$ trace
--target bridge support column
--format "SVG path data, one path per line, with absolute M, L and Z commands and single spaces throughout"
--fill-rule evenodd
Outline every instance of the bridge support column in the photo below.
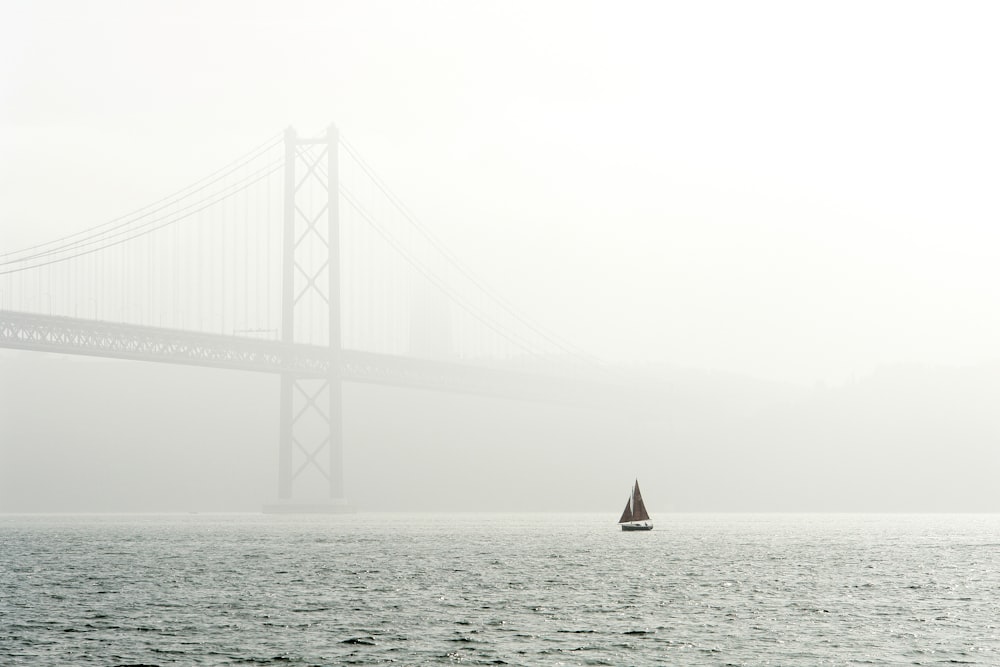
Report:
M 289 501 L 292 497 L 292 484 L 293 480 L 292 467 L 293 441 L 292 414 L 292 408 L 294 385 L 294 376 L 284 372 L 281 377 L 279 404 L 279 450 L 278 473 L 278 498 L 282 501 Z
M 329 412 L 330 420 L 329 431 L 330 435 L 329 446 L 329 497 L 333 499 L 344 498 L 343 451 L 343 430 L 342 381 L 339 374 L 328 379 L 329 393 Z
M 332 499 L 344 498 L 343 467 L 342 352 L 340 248 L 339 199 L 339 131 L 332 123 L 327 129 L 325 140 L 327 145 L 326 164 L 328 201 L 327 212 L 327 242 L 329 259 L 327 289 L 328 317 L 328 347 L 330 356 L 329 395 L 330 436 L 329 445 L 329 494 Z
M 297 341 L 315 343 L 317 310 L 322 311 L 329 357 L 329 374 L 322 378 L 283 373 L 281 379 L 278 471 L 278 502 L 265 506 L 268 512 L 327 512 L 349 510 L 344 495 L 343 459 L 340 285 L 340 251 L 338 158 L 339 134 L 335 126 L 330 126 L 325 136 L 318 139 L 301 139 L 291 127 L 285 133 L 285 186 L 282 276 L 282 341 L 291 350 Z M 310 329 L 302 334 L 296 331 L 297 319 Z M 303 167 L 301 175 L 296 172 L 299 164 Z M 327 279 L 320 280 L 325 270 Z
M 278 501 L 265 506 L 265 512 L 328 512 L 349 511 L 350 507 L 344 499 L 342 453 L 342 410 L 340 377 L 313 377 L 284 373 L 281 377 L 278 484 Z

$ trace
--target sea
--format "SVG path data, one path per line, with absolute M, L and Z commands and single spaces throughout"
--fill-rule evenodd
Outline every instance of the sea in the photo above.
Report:
M 656 517 L 653 532 L 620 532 L 611 514 L 359 514 L 316 516 L 232 515 L 0 515 L 0 665 L 856 665 L 1000 665 L 1000 515 L 759 515 L 667 514 Z

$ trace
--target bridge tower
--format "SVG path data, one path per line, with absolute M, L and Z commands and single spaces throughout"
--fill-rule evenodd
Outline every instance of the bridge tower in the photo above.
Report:
M 323 137 L 301 139 L 291 126 L 285 131 L 284 190 L 281 310 L 282 316 L 281 339 L 291 355 L 296 342 L 316 343 L 315 335 L 325 336 L 330 362 L 328 376 L 320 378 L 287 372 L 281 374 L 278 483 L 278 501 L 264 508 L 270 512 L 325 512 L 350 510 L 344 497 L 343 476 L 339 183 L 338 162 L 339 132 L 331 124 Z M 307 498 L 298 487 L 305 481 L 312 481 Z M 322 481 L 319 489 L 315 483 L 318 477 Z M 314 340 L 303 340 L 309 334 Z

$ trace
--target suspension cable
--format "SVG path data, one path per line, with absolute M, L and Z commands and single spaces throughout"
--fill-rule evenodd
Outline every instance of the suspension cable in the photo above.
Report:
M 124 244 L 135 239 L 152 233 L 181 221 L 222 201 L 231 196 L 243 191 L 279 170 L 282 166 L 279 160 L 277 165 L 266 171 L 262 169 L 258 171 L 256 177 L 245 183 L 238 189 L 211 200 L 206 199 L 200 200 L 205 204 L 173 219 L 160 218 L 145 224 L 160 223 L 144 231 L 135 233 L 129 236 L 94 247 L 86 250 L 82 250 L 72 255 L 57 258 L 23 267 L 0 271 L 0 275 L 4 275 L 22 272 L 70 260 Z
M 371 227 L 383 237 L 397 253 L 429 281 L 444 293 L 455 303 L 466 312 L 503 338 L 531 355 L 541 357 L 541 353 L 534 349 L 530 342 L 519 340 L 517 335 L 503 330 L 501 326 L 486 316 L 478 312 L 463 299 L 446 286 L 440 278 L 425 267 L 408 253 L 404 251 L 398 242 L 380 225 L 373 218 L 348 190 L 341 186 L 339 190 L 345 199 Z
M 193 195 L 210 186 L 274 148 L 280 141 L 281 134 L 272 137 L 249 152 L 192 184 L 154 202 L 131 212 L 100 224 L 54 239 L 17 250 L 0 253 L 0 258 L 21 254 L 74 239 L 81 236 L 88 235 L 78 241 L 66 243 L 63 247 L 71 247 L 80 241 L 84 241 L 138 221 L 147 216 L 167 208 L 186 197 Z M 45 254 L 45 252 L 27 257 L 3 261 L 0 265 L 13 263 Z M 46 251 L 50 254 L 60 249 L 59 248 Z M 110 226 L 111 230 L 100 232 L 99 231 Z
M 527 319 L 510 304 L 465 267 L 457 257 L 425 227 L 364 160 L 356 149 L 341 135 L 340 142 L 377 188 L 385 195 L 388 200 L 430 244 L 468 280 L 519 322 L 563 352 L 596 364 L 596 359 L 551 334 Z

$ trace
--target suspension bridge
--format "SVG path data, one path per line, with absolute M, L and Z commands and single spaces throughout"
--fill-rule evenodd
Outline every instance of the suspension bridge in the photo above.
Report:
M 342 382 L 358 382 L 537 400 L 579 401 L 593 394 L 581 381 L 596 368 L 592 359 L 532 322 L 477 277 L 417 219 L 333 125 L 318 137 L 301 137 L 291 128 L 187 187 L 127 215 L 42 243 L 0 254 L 0 347 L 271 373 L 280 376 L 277 510 L 318 507 L 302 501 L 297 488 L 306 472 L 321 477 L 325 496 L 319 508 L 343 507 Z

